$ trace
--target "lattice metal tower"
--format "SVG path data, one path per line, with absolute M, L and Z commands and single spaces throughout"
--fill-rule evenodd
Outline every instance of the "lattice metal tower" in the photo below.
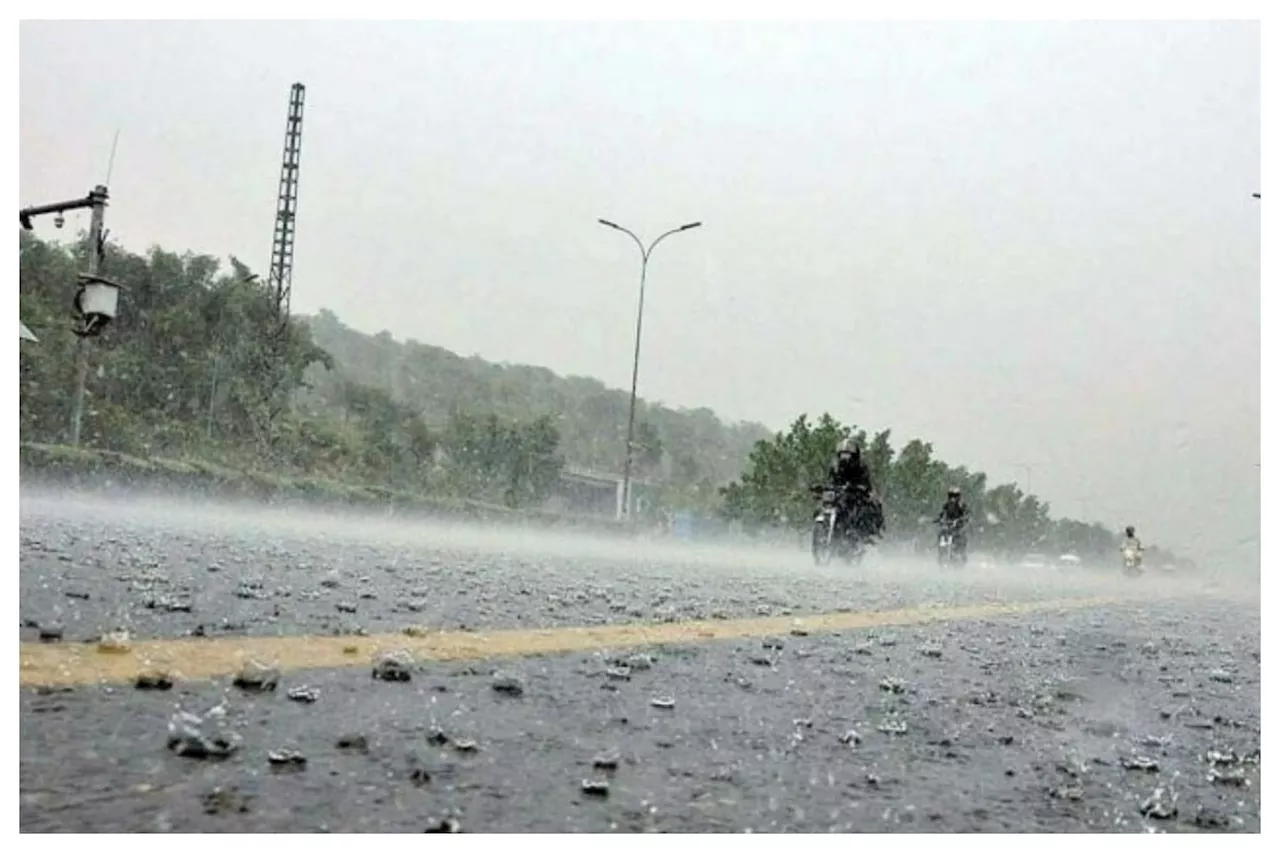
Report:
M 301 139 L 305 86 L 296 82 L 291 88 L 287 120 L 268 285 L 273 298 L 276 317 L 282 327 L 288 322 L 290 310 L 291 282 L 295 238 Z

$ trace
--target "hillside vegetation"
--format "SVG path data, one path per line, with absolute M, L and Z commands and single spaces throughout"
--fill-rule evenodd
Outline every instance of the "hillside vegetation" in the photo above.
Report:
M 622 468 L 629 395 L 589 377 L 562 377 L 543 367 L 495 364 L 415 341 L 360 333 L 326 311 L 278 326 L 262 282 L 234 257 L 226 267 L 213 257 L 154 248 L 142 256 L 108 243 L 102 272 L 126 287 L 117 321 L 87 346 L 89 375 L 81 449 L 99 452 L 99 465 L 144 467 L 147 459 L 181 460 L 160 466 L 171 473 L 217 470 L 223 483 L 299 483 L 304 492 L 329 483 L 357 486 L 353 494 L 399 494 L 525 511 L 546 507 L 565 468 L 618 474 Z M 1101 526 L 1051 517 L 1048 504 L 1010 484 L 989 484 L 985 474 L 937 460 L 923 438 L 895 448 L 886 429 L 873 435 L 829 418 L 800 416 L 787 431 L 772 434 L 759 424 L 725 424 L 709 409 L 678 410 L 641 401 L 637 409 L 637 476 L 651 483 L 651 518 L 684 509 L 752 530 L 805 527 L 811 507 L 807 485 L 820 478 L 839 438 L 852 435 L 866 447 L 877 487 L 884 497 L 889 536 L 905 543 L 928 544 L 929 524 L 949 484 L 962 486 L 974 511 L 980 546 L 1011 556 L 1031 550 L 1070 551 L 1099 560 L 1116 560 L 1117 534 Z M 20 307 L 22 320 L 40 336 L 40 343 L 23 345 L 20 360 L 20 427 L 26 465 L 68 465 L 86 455 L 56 449 L 68 439 L 77 345 L 68 317 L 78 270 L 85 268 L 84 240 L 66 246 L 20 231 Z M 1175 559 L 1154 549 L 1153 562 Z
M 89 346 L 90 376 L 82 434 L 83 445 L 141 457 L 202 458 L 237 467 L 363 483 L 526 507 L 544 502 L 563 467 L 617 474 L 622 467 L 629 396 L 594 379 L 558 376 L 546 368 L 494 364 L 417 342 L 396 342 L 389 334 L 367 335 L 345 326 L 331 313 L 296 318 L 282 333 L 275 333 L 265 289 L 248 268 L 233 258 L 225 268 L 213 257 L 154 248 L 142 256 L 108 243 L 102 271 L 125 287 L 119 319 Z M 20 429 L 26 443 L 57 444 L 68 439 L 77 346 L 67 318 L 78 269 L 84 268 L 84 243 L 60 244 L 20 231 L 20 316 L 42 340 L 24 346 L 20 363 Z M 769 434 L 762 425 L 722 423 L 710 410 L 678 411 L 640 401 L 637 411 L 635 475 L 654 481 L 663 507 L 714 510 L 720 486 L 739 473 L 752 445 Z

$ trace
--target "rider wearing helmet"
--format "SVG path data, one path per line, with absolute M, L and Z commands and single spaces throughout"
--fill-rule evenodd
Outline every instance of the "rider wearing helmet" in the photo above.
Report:
M 868 521 L 869 532 L 878 535 L 883 531 L 883 514 L 873 492 L 869 469 L 862 458 L 860 448 L 856 442 L 846 437 L 838 444 L 836 456 L 828 470 L 828 478 L 833 487 L 852 500 L 854 506 L 861 505 L 870 510 Z
M 853 440 L 846 438 L 838 445 L 836 456 L 829 469 L 829 480 L 838 488 L 844 487 L 855 491 L 870 492 L 871 483 L 869 470 L 861 457 L 861 450 Z
M 1143 551 L 1143 547 L 1140 540 L 1136 536 L 1135 530 L 1134 526 L 1130 525 L 1125 528 L 1125 539 L 1121 546 L 1122 551 L 1131 549 L 1140 557 Z
M 948 491 L 947 498 L 938 517 L 938 522 L 956 522 L 961 527 L 967 522 L 969 515 L 968 507 L 963 501 L 961 489 L 957 487 L 951 487 Z
M 961 488 L 953 486 L 948 491 L 946 500 L 936 520 L 938 524 L 948 525 L 952 529 L 957 550 L 964 551 L 966 544 L 965 532 L 969 519 L 969 509 L 963 500 Z

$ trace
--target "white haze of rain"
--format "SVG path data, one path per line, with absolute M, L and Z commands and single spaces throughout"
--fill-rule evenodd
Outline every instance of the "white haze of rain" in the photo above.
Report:
M 253 548 L 268 545 L 288 547 L 291 542 L 328 545 L 327 553 L 339 555 L 347 548 L 364 546 L 395 553 L 410 566 L 441 557 L 456 561 L 459 555 L 478 555 L 537 566 L 539 574 L 567 571 L 581 582 L 587 569 L 601 579 L 623 574 L 632 581 L 641 576 L 696 584 L 721 579 L 776 581 L 781 591 L 807 579 L 881 588 L 903 602 L 940 601 L 939 596 L 977 591 L 1000 600 L 1011 593 L 1031 593 L 1038 599 L 1133 595 L 1133 581 L 1108 566 L 1030 572 L 975 552 L 964 572 L 940 574 L 932 556 L 912 557 L 892 548 L 874 552 L 855 570 L 841 563 L 815 567 L 807 551 L 796 542 L 687 542 L 667 539 L 623 538 L 613 535 L 439 519 L 386 511 L 334 510 L 187 497 L 145 489 L 110 496 L 24 486 L 20 514 L 29 519 L 53 518 L 98 528 L 104 536 L 135 535 L 148 532 L 235 542 Z M 1254 604 L 1258 601 L 1257 579 L 1232 572 L 1199 572 L 1186 576 L 1164 576 L 1143 586 L 1143 597 L 1194 601 L 1208 593 Z
M 126 247 L 235 254 L 262 271 L 269 249 L 287 92 L 295 80 L 307 84 L 294 298 L 298 312 L 330 308 L 346 323 L 501 361 L 532 363 L 628 386 L 638 260 L 634 245 L 595 222 L 610 217 L 648 237 L 695 218 L 705 227 L 659 246 L 650 269 L 641 395 L 781 428 L 800 412 L 832 414 L 870 429 L 892 427 L 897 445 L 920 435 L 948 462 L 987 471 L 994 482 L 1024 479 L 1061 514 L 1137 526 L 1146 539 L 1219 566 L 1258 567 L 1260 484 L 1260 209 L 1260 29 L 1258 23 L 668 24 L 22 22 L 20 30 L 20 179 L 23 204 L 67 198 L 102 180 L 113 134 L 120 130 L 107 226 Z

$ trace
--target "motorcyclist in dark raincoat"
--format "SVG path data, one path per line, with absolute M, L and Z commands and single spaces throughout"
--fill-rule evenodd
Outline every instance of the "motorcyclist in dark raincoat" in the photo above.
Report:
M 953 534 L 953 542 L 957 552 L 965 553 L 967 548 L 967 530 L 970 516 L 968 506 L 964 503 L 960 487 L 951 487 L 948 491 L 948 496 L 936 520 L 937 524 L 947 526 Z
M 873 491 L 869 468 L 863 460 L 859 446 L 851 439 L 843 439 L 838 447 L 836 457 L 828 469 L 828 481 L 846 500 L 845 510 L 849 518 L 861 518 L 860 532 L 864 535 L 881 535 L 883 531 L 883 512 L 879 502 Z M 858 509 L 866 510 L 859 514 Z

